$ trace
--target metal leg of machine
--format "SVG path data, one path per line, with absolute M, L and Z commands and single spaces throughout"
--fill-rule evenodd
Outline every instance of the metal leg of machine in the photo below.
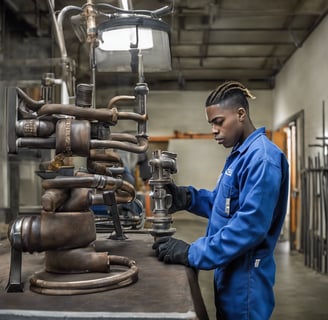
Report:
M 24 288 L 24 285 L 21 279 L 22 254 L 22 252 L 12 247 L 11 250 L 11 254 L 10 271 L 8 283 L 6 287 L 6 291 L 9 292 L 23 292 Z

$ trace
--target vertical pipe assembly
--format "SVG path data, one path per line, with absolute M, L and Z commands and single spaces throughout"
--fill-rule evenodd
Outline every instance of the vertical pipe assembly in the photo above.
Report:
M 150 231 L 151 235 L 156 238 L 164 236 L 173 235 L 176 230 L 171 228 L 172 218 L 168 211 L 172 203 L 172 196 L 166 192 L 166 185 L 172 182 L 170 175 L 177 172 L 176 165 L 176 154 L 164 151 L 157 150 L 153 152 L 153 157 L 149 162 L 152 172 L 152 176 L 149 182 L 151 189 L 151 196 L 154 201 L 153 217 L 150 217 L 149 220 L 152 221 L 152 228 Z

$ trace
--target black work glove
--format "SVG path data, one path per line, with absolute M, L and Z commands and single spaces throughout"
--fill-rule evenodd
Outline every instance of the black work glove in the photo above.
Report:
M 182 264 L 189 267 L 188 254 L 190 245 L 185 242 L 181 240 L 166 236 L 167 237 L 162 237 L 153 244 L 152 248 L 154 249 L 159 260 L 166 263 L 177 264 Z
M 187 187 L 183 186 L 177 186 L 173 183 L 170 183 L 166 185 L 166 192 L 172 195 L 172 204 L 170 208 L 168 209 L 168 213 L 172 213 L 177 212 L 175 211 L 185 210 L 190 206 L 191 202 L 191 196 L 190 192 Z

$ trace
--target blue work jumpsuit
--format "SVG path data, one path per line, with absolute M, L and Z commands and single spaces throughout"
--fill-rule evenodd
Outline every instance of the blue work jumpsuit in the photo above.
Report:
M 275 280 L 275 271 L 274 250 L 281 231 L 286 211 L 289 186 L 289 178 L 288 163 L 282 151 L 266 137 L 264 127 L 255 131 L 240 145 L 235 145 L 227 159 L 221 175 L 214 190 L 196 189 L 192 185 L 188 187 L 191 193 L 192 201 L 188 211 L 209 218 L 206 235 L 191 243 L 188 254 L 189 266 L 204 270 L 215 269 L 214 278 L 215 300 L 217 311 L 218 319 L 241 320 L 261 320 L 270 319 L 274 306 L 274 297 L 273 288 Z

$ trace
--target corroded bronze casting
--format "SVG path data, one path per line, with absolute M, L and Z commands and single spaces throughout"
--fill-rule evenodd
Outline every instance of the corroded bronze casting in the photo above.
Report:
M 112 257 L 106 252 L 97 252 L 95 248 L 96 234 L 94 215 L 90 208 L 95 205 L 105 205 L 111 208 L 116 232 L 122 240 L 124 237 L 117 211 L 117 204 L 129 203 L 135 199 L 136 192 L 134 186 L 123 179 L 125 169 L 120 156 L 115 150 L 119 149 L 135 153 L 145 152 L 148 147 L 148 139 L 145 131 L 147 118 L 144 103 L 138 108 L 143 112 L 120 112 L 114 107 L 116 102 L 127 100 L 139 100 L 134 97 L 120 96 L 112 98 L 107 108 L 90 108 L 90 87 L 85 85 L 78 89 L 85 95 L 76 100 L 79 105 L 53 104 L 47 100 L 35 101 L 27 96 L 20 88 L 16 90 L 20 102 L 17 109 L 15 126 L 16 142 L 9 150 L 17 150 L 21 148 L 55 149 L 55 158 L 44 166 L 38 174 L 43 178 L 42 184 L 43 192 L 41 202 L 42 210 L 39 215 L 18 217 L 9 228 L 9 238 L 12 248 L 12 257 L 16 257 L 16 264 L 12 261 L 11 269 L 19 268 L 19 252 L 45 252 L 45 272 L 62 274 L 94 272 L 110 273 L 110 263 L 121 263 L 129 269 L 122 276 L 114 279 L 108 276 L 92 281 L 87 281 L 81 288 L 76 284 L 50 282 L 36 275 L 31 281 L 31 289 L 36 292 L 47 294 L 78 294 L 106 290 L 136 282 L 138 270 L 133 261 L 123 257 Z M 111 133 L 110 128 L 122 120 L 131 120 L 137 122 L 136 135 L 124 133 Z M 74 156 L 85 157 L 87 166 L 84 170 L 76 170 L 66 164 Z M 21 285 L 17 285 L 17 270 L 12 270 L 6 291 L 21 290 Z

